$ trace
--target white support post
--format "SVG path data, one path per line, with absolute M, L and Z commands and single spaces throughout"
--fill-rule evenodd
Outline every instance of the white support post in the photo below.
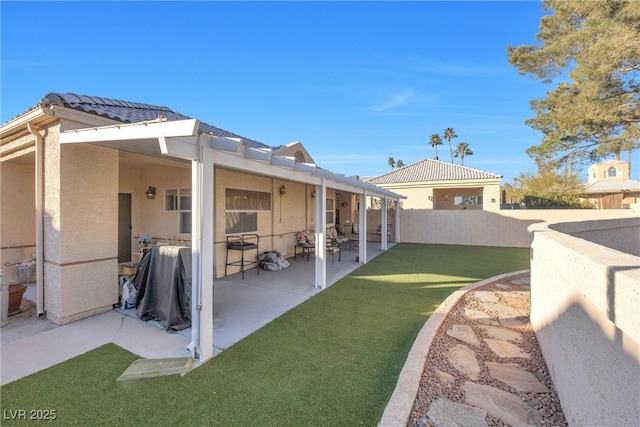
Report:
M 214 168 L 213 159 L 213 150 L 208 147 L 200 146 L 200 159 L 192 161 L 192 293 L 191 297 L 192 323 L 192 340 L 188 347 L 195 357 L 196 352 L 200 361 L 204 362 L 213 356 L 213 267 L 214 251 L 213 247 L 214 235 L 214 228 L 213 221 L 215 217 L 213 205 Z
M 400 201 L 396 200 L 395 204 L 394 227 L 394 241 L 395 243 L 399 243 L 401 242 L 400 235 Z
M 381 251 L 385 252 L 388 248 L 387 235 L 387 198 L 382 196 L 381 201 L 381 222 L 380 227 L 381 247 Z
M 359 263 L 364 265 L 367 261 L 367 217 L 366 213 L 367 205 L 367 191 L 366 190 L 360 195 L 359 226 Z
M 321 178 L 321 184 L 316 186 L 315 191 L 316 189 L 315 207 L 316 211 L 315 232 L 316 255 L 315 262 L 315 287 L 321 289 L 326 289 L 326 229 L 326 187 L 325 178 Z

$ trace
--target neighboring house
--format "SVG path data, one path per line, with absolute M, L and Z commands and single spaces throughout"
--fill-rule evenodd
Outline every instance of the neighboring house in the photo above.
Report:
M 296 143 L 274 148 L 185 116 L 166 107 L 69 93 L 49 93 L 35 106 L 0 126 L 1 246 L 3 260 L 14 242 L 21 242 L 27 253 L 36 255 L 36 303 L 38 315 L 44 315 L 55 323 L 63 324 L 111 309 L 118 300 L 118 265 L 137 261 L 139 235 L 148 234 L 156 241 L 170 240 L 191 246 L 193 274 L 192 311 L 192 353 L 206 359 L 212 356 L 213 298 L 213 281 L 224 274 L 227 236 L 256 232 L 260 237 L 259 252 L 277 250 L 286 256 L 292 256 L 296 230 L 315 230 L 318 247 L 324 248 L 325 230 L 335 224 L 336 199 L 340 200 L 345 220 L 367 223 L 365 211 L 356 209 L 355 199 L 370 196 L 396 201 L 404 196 L 318 167 L 302 144 Z M 315 268 L 315 287 L 326 287 L 326 256 L 317 256 Z M 359 262 L 366 262 L 366 244 L 359 244 Z M 386 249 L 386 237 L 380 248 Z
M 500 210 L 500 183 L 503 177 L 497 174 L 450 163 L 431 159 L 424 159 L 376 177 L 369 178 L 365 181 L 408 197 L 402 203 L 402 209 L 470 210 Z
M 592 165 L 588 169 L 588 182 L 583 188 L 580 193 L 580 197 L 598 209 L 615 209 L 628 208 L 632 205 L 640 202 L 640 181 L 630 179 L 630 166 L 628 162 L 617 160 L 608 160 L 606 161 Z

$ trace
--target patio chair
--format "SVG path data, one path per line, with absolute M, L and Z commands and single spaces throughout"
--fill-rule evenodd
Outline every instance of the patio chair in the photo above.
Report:
M 389 241 L 391 237 L 391 229 L 392 225 L 391 224 L 387 224 L 387 241 Z M 381 237 L 382 233 L 381 228 L 382 230 L 382 223 L 378 228 L 377 232 L 376 233 L 378 237 L 378 241 L 381 241 Z
M 349 248 L 351 249 L 360 247 L 359 246 L 359 223 L 355 222 L 353 223 L 352 224 L 352 228 L 351 237 L 349 243 Z

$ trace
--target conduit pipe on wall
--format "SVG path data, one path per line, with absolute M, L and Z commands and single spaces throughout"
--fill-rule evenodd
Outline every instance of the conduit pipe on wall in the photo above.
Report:
M 27 123 L 27 129 L 34 136 L 36 141 L 35 146 L 35 218 L 36 240 L 36 304 L 37 314 L 39 317 L 45 315 L 44 306 L 44 242 L 43 219 L 43 206 L 44 202 L 43 198 L 44 188 L 44 147 L 42 135 L 35 129 L 31 123 Z

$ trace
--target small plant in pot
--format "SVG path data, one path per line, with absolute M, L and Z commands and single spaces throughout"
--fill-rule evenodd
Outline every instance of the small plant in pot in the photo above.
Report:
M 298 233 L 297 231 L 296 237 L 299 245 L 303 245 L 307 243 L 306 231 L 299 231 Z

